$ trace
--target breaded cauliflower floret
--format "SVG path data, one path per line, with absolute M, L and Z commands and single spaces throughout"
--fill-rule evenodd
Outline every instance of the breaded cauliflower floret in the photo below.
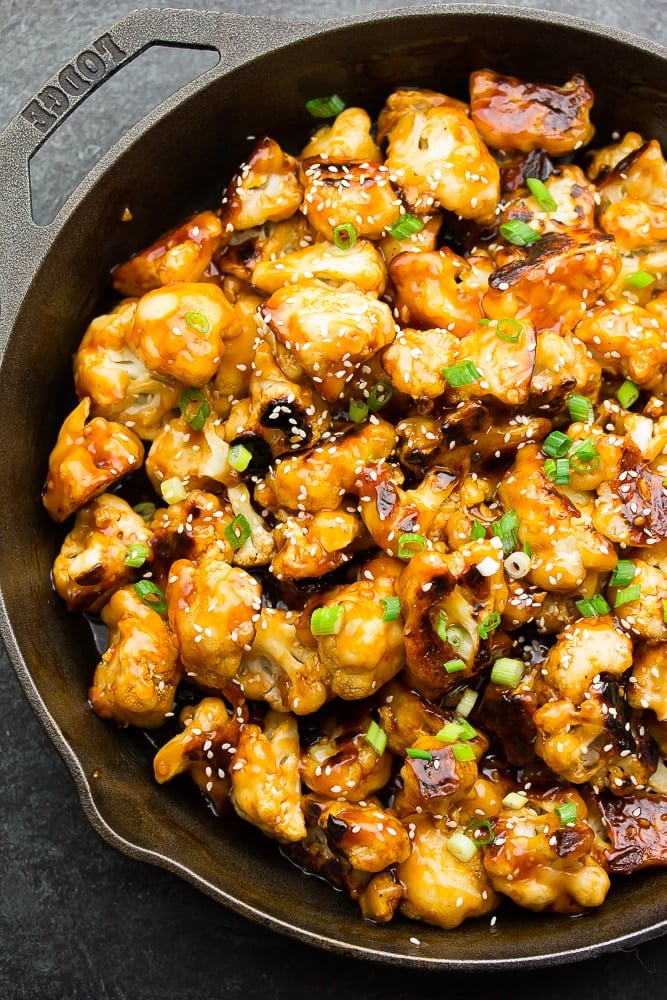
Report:
M 628 378 L 645 389 L 659 388 L 667 370 L 667 340 L 664 327 L 655 316 L 636 303 L 616 300 L 612 303 L 589 310 L 576 327 L 576 336 L 584 342 L 606 372 Z
M 364 109 L 356 107 L 348 107 L 339 113 L 330 125 L 325 125 L 315 131 L 301 153 L 301 159 L 316 157 L 330 162 L 347 161 L 352 159 L 382 162 L 381 153 L 371 135 L 371 119 Z
M 667 163 L 657 140 L 653 139 L 631 150 L 623 159 L 616 163 L 611 171 L 603 175 L 597 182 L 603 210 L 609 203 L 614 203 L 628 197 L 667 208 Z
M 639 133 L 633 132 L 627 132 L 620 140 L 602 148 L 588 152 L 587 159 L 586 174 L 590 179 L 599 183 L 623 160 L 635 151 L 644 145 L 645 141 Z
M 180 414 L 172 417 L 157 433 L 150 446 L 146 459 L 146 472 L 156 493 L 162 495 L 162 482 L 176 479 L 181 485 L 185 494 L 193 489 L 221 492 L 223 484 L 236 482 L 238 477 L 228 464 L 229 445 L 224 438 L 225 429 L 220 420 L 211 414 L 206 420 L 201 430 L 195 430 L 186 418 Z
M 249 537 L 234 549 L 234 561 L 237 565 L 250 568 L 269 565 L 276 551 L 275 541 L 263 518 L 253 507 L 248 489 L 242 482 L 228 487 L 227 492 L 229 503 L 236 518 L 242 517 L 250 530 Z
M 604 674 L 620 677 L 632 664 L 633 649 L 631 640 L 615 628 L 613 621 L 608 615 L 596 618 L 583 618 L 562 630 L 540 670 L 540 686 L 548 689 L 551 697 L 559 697 L 579 706 L 586 698 L 586 694 L 595 677 Z
M 483 316 L 482 299 L 488 288 L 488 279 L 493 270 L 493 264 L 489 257 L 481 255 L 465 258 L 459 256 L 447 247 L 421 252 L 407 251 L 394 255 L 388 268 L 396 291 L 396 309 L 402 325 L 424 329 L 437 328 L 460 337 L 465 336 Z
M 530 403 L 532 409 L 549 404 L 549 412 L 563 411 L 567 405 L 568 392 L 583 395 L 594 401 L 598 398 L 601 381 L 601 364 L 590 356 L 590 352 L 578 338 L 572 334 L 561 335 L 554 331 L 542 331 L 536 338 L 535 361 L 530 388 Z
M 407 748 L 423 735 L 432 736 L 439 732 L 447 722 L 453 721 L 453 714 L 440 708 L 409 687 L 403 677 L 399 675 L 387 684 L 382 690 L 380 697 L 379 717 L 381 725 L 387 736 L 389 749 L 398 755 L 405 756 Z
M 100 614 L 109 631 L 109 645 L 96 669 L 89 696 L 92 707 L 99 716 L 112 719 L 119 724 L 152 727 L 161 725 L 173 708 L 175 693 L 183 672 L 177 649 L 161 615 L 143 602 L 132 587 L 117 590 Z
M 387 279 L 387 270 L 383 258 L 373 243 L 365 239 L 357 239 L 351 247 L 341 249 L 332 243 L 322 242 L 290 252 L 279 258 L 262 260 L 253 269 L 252 284 L 261 291 L 270 295 L 282 287 L 306 280 L 315 280 L 333 288 L 355 289 L 372 294 L 379 298 L 385 290 Z
M 598 220 L 601 229 L 613 236 L 619 248 L 623 251 L 635 251 L 649 248 L 659 241 L 667 241 L 667 205 L 653 205 L 639 199 L 625 197 L 616 202 L 610 202 L 600 214 Z
M 224 561 L 231 562 L 234 552 L 225 531 L 231 523 L 234 515 L 230 507 L 213 494 L 195 489 L 188 492 L 184 500 L 156 510 L 150 521 L 151 545 L 159 573 L 166 577 L 170 565 L 177 560 L 186 559 L 196 563 L 210 546 L 215 545 Z
M 288 219 L 295 213 L 301 204 L 303 191 L 297 175 L 297 160 L 282 150 L 277 141 L 265 136 L 258 140 L 246 161 L 232 179 L 227 187 L 221 203 L 220 218 L 224 233 L 229 234 L 236 230 L 243 230 L 262 225 L 270 221 L 277 222 Z
M 122 424 L 97 417 L 87 422 L 90 411 L 90 398 L 85 396 L 74 410 L 66 417 L 60 429 L 56 443 L 50 454 L 46 484 L 42 499 L 45 508 L 54 521 L 63 522 L 73 513 L 116 483 L 127 474 L 140 468 L 144 458 L 144 448 L 139 438 L 133 431 Z
M 646 548 L 645 553 L 646 559 L 636 556 L 630 561 L 634 568 L 634 575 L 629 585 L 640 587 L 640 591 L 637 599 L 626 601 L 616 608 L 616 601 L 619 595 L 619 588 L 608 587 L 607 595 L 610 606 L 615 608 L 615 612 L 621 628 L 628 632 L 632 637 L 643 641 L 638 647 L 638 651 L 644 648 L 644 643 L 652 644 L 667 641 L 667 625 L 664 614 L 664 602 L 667 598 L 667 573 L 658 565 L 651 565 L 653 552 L 652 548 Z
M 276 579 L 304 579 L 320 577 L 349 561 L 356 551 L 355 543 L 363 533 L 363 523 L 356 513 L 347 511 L 343 506 L 333 510 L 325 510 L 312 514 L 301 514 L 297 517 L 290 517 L 275 529 L 278 551 L 271 562 L 271 570 Z
M 451 806 L 468 796 L 472 789 L 478 776 L 477 762 L 475 758 L 462 760 L 456 758 L 451 744 L 445 744 L 433 736 L 421 736 L 411 742 L 411 747 L 429 754 L 428 758 L 407 756 L 399 773 L 400 783 L 392 806 L 400 817 L 408 817 L 415 813 L 424 813 L 439 817 L 448 814 Z M 479 756 L 488 748 L 488 741 L 478 736 L 476 748 L 472 743 L 465 744 L 476 749 Z
M 653 546 L 667 538 L 667 493 L 663 485 L 663 476 L 653 472 L 642 458 L 640 449 L 627 436 L 622 438 L 611 435 L 603 435 L 596 438 L 595 445 L 599 456 L 602 473 L 597 490 L 598 495 L 591 521 L 598 532 L 617 545 L 628 546 Z
M 104 493 L 77 512 L 74 526 L 65 539 L 53 567 L 53 580 L 57 593 L 67 604 L 68 610 L 99 611 L 113 591 L 136 579 L 139 570 L 126 562 L 135 552 L 145 552 L 145 560 L 151 560 L 151 532 L 142 518 L 118 495 Z
M 317 232 L 329 242 L 333 240 L 334 231 L 338 225 L 353 224 L 357 236 L 377 240 L 390 225 L 399 220 L 401 202 L 390 180 L 390 173 L 387 166 L 368 160 L 331 161 L 325 158 L 312 157 L 302 160 L 300 178 L 304 188 L 304 206 L 309 222 Z
M 544 185 L 549 195 L 556 204 L 556 208 L 544 208 L 527 188 L 522 187 L 507 200 L 499 219 L 500 225 L 516 218 L 529 225 L 541 235 L 547 232 L 563 232 L 580 229 L 590 230 L 595 228 L 596 188 L 586 177 L 580 167 L 570 164 L 560 167 L 545 179 Z
M 378 143 L 382 144 L 393 127 L 401 116 L 407 111 L 425 111 L 433 107 L 447 106 L 455 108 L 465 114 L 469 114 L 469 106 L 464 102 L 428 88 L 406 87 L 400 87 L 392 91 L 386 99 L 383 107 L 378 116 L 377 127 L 377 135 Z
M 391 777 L 393 756 L 387 748 L 380 755 L 365 738 L 372 720 L 368 710 L 355 704 L 351 706 L 337 706 L 327 711 L 318 727 L 320 735 L 302 748 L 300 768 L 303 782 L 316 794 L 330 798 L 342 798 L 350 802 L 357 802 L 368 797 L 385 786 Z
M 325 831 L 331 850 L 357 870 L 376 873 L 405 860 L 410 854 L 411 846 L 407 831 L 403 825 L 392 812 L 382 807 L 375 801 L 355 803 L 322 799 L 310 795 L 309 810 L 318 812 L 318 826 Z
M 301 805 L 301 792 L 299 770 L 299 734 L 294 715 L 268 711 L 262 727 L 252 724 L 245 725 L 241 732 L 234 761 L 230 769 L 232 785 L 231 800 L 235 810 L 241 818 L 257 826 L 269 837 L 285 842 L 299 841 L 306 835 L 305 822 Z

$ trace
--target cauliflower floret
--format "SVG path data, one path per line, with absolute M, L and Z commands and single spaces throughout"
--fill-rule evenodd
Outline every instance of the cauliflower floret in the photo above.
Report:
M 631 150 L 623 159 L 616 163 L 611 171 L 603 175 L 597 182 L 603 210 L 610 203 L 614 203 L 626 198 L 636 199 L 650 204 L 667 207 L 667 164 L 658 141 L 653 139 Z
M 596 191 L 595 186 L 587 179 L 580 167 L 571 164 L 562 166 L 548 176 L 543 183 L 549 195 L 556 204 L 556 208 L 543 208 L 533 194 L 523 186 L 508 199 L 498 221 L 500 225 L 517 218 L 541 234 L 548 232 L 563 232 L 581 229 L 590 230 L 595 229 Z
M 601 364 L 591 357 L 590 353 L 580 340 L 572 334 L 561 335 L 554 331 L 543 331 L 536 337 L 535 362 L 530 387 L 530 398 L 531 408 L 545 408 L 547 403 L 551 412 L 560 412 L 565 411 L 569 392 L 586 396 L 594 402 L 599 395 L 601 380 Z
M 373 801 L 356 803 L 320 799 L 310 796 L 310 810 L 318 808 L 318 826 L 325 831 L 330 848 L 335 854 L 340 856 L 355 869 L 366 872 L 379 872 L 391 865 L 405 861 L 410 855 L 411 843 L 406 829 L 393 813 Z
M 161 615 L 143 603 L 133 588 L 124 588 L 116 591 L 100 614 L 109 631 L 109 646 L 97 667 L 89 693 L 90 704 L 100 717 L 113 719 L 117 724 L 153 727 L 161 725 L 173 708 L 175 693 L 183 672 L 177 649 Z
M 405 756 L 407 748 L 414 746 L 414 741 L 420 739 L 422 735 L 432 736 L 439 732 L 447 722 L 453 721 L 453 714 L 440 708 L 436 704 L 429 701 L 410 688 L 402 676 L 397 676 L 382 689 L 380 699 L 379 716 L 381 725 L 387 736 L 389 749 L 395 754 Z
M 391 310 L 388 305 L 369 294 L 354 290 L 332 289 L 322 283 L 304 282 L 284 287 L 275 292 L 262 309 L 263 317 L 279 341 L 292 352 L 314 382 L 325 399 L 334 400 L 342 395 L 346 384 L 353 378 L 356 368 L 393 340 L 396 330 Z
M 171 418 L 161 429 L 152 441 L 146 460 L 146 472 L 156 493 L 162 495 L 162 482 L 177 479 L 185 492 L 193 489 L 221 491 L 223 483 L 235 483 L 239 476 L 228 464 L 229 445 L 224 439 L 224 427 L 219 419 L 212 415 L 207 418 L 201 430 L 195 430 L 186 417 L 179 415 Z
M 467 335 L 483 316 L 482 299 L 488 288 L 488 279 L 493 270 L 493 264 L 490 258 L 480 255 L 464 259 L 446 247 L 436 250 L 420 252 L 408 251 L 394 255 L 388 268 L 396 290 L 396 310 L 402 325 L 426 329 L 435 327 L 461 337 Z
M 381 297 L 386 287 L 387 271 L 383 258 L 372 242 L 358 238 L 349 249 L 341 249 L 332 243 L 320 243 L 293 251 L 279 258 L 262 260 L 253 269 L 252 284 L 261 291 L 270 295 L 283 286 L 310 280 L 321 282 L 332 288 L 354 289 Z
M 359 894 L 358 900 L 362 915 L 366 919 L 378 923 L 386 923 L 392 920 L 399 906 L 404 894 L 404 888 L 398 880 L 394 870 L 390 869 L 376 874 Z
M 136 434 L 122 424 L 96 417 L 87 423 L 91 400 L 85 396 L 74 410 L 66 417 L 60 429 L 56 443 L 49 457 L 47 480 L 42 501 L 52 520 L 63 522 L 73 513 L 116 483 L 124 476 L 141 467 L 144 455 L 143 445 Z
M 635 600 L 626 601 L 617 608 L 616 603 L 619 593 L 619 588 L 609 587 L 607 593 L 609 604 L 614 608 L 621 627 L 635 638 L 650 644 L 667 641 L 667 626 L 664 615 L 664 602 L 667 598 L 667 574 L 662 568 L 636 556 L 631 562 L 634 567 L 634 576 L 630 584 L 640 587 L 640 594 Z M 646 549 L 647 560 L 651 561 L 652 549 Z
M 649 389 L 659 387 L 667 369 L 667 348 L 664 328 L 658 319 L 637 303 L 616 300 L 611 303 L 590 310 L 576 326 L 576 336 L 584 342 L 605 371 L 626 377 L 642 387 Z
M 592 682 L 597 675 L 604 674 L 619 677 L 632 665 L 632 641 L 615 628 L 612 620 L 608 615 L 597 618 L 585 618 L 565 627 L 556 640 L 540 670 L 540 685 L 550 689 L 551 695 L 565 699 L 578 706 L 584 701 Z
M 613 236 L 620 250 L 625 251 L 643 250 L 650 247 L 657 242 L 667 240 L 667 205 L 653 205 L 639 199 L 626 197 L 616 202 L 609 203 L 599 216 L 599 227 Z
M 224 294 L 233 306 L 234 318 L 232 325 L 225 331 L 224 360 L 209 386 L 215 411 L 222 418 L 227 417 L 234 402 L 245 397 L 248 392 L 253 361 L 258 339 L 266 332 L 258 310 L 262 300 L 248 285 L 233 277 L 225 277 L 221 284 Z
M 300 178 L 304 188 L 304 207 L 309 221 L 315 230 L 329 242 L 333 240 L 334 231 L 338 225 L 352 224 L 358 237 L 378 239 L 388 227 L 399 220 L 401 203 L 390 181 L 390 173 L 387 167 L 369 160 L 349 160 L 342 162 L 316 158 L 302 160 Z
M 244 649 L 249 647 L 255 637 L 255 625 L 261 606 L 261 589 L 258 583 L 243 570 L 229 565 L 217 546 L 210 546 L 195 565 L 188 560 L 179 560 L 171 566 L 166 592 L 170 625 L 188 676 L 198 685 L 206 689 L 222 690 L 235 673 L 240 664 Z
M 386 165 L 401 187 L 407 204 L 420 213 L 428 212 L 435 206 L 440 206 L 464 218 L 485 222 L 492 221 L 500 194 L 500 180 L 498 166 L 466 113 L 456 106 L 444 104 L 423 109 L 408 108 L 398 117 L 389 131 Z
M 209 546 L 215 545 L 222 558 L 231 563 L 234 553 L 226 532 L 233 519 L 232 509 L 215 495 L 196 489 L 190 491 L 182 502 L 156 510 L 149 524 L 151 535 L 151 548 L 154 557 L 153 566 L 157 576 L 166 578 L 170 564 L 183 558 L 197 563 Z
M 258 140 L 246 162 L 242 165 L 230 182 L 221 203 L 220 215 L 223 232 L 228 234 L 236 230 L 243 230 L 262 225 L 270 221 L 276 222 L 290 218 L 301 205 L 303 191 L 297 175 L 297 161 L 283 150 L 275 140 L 265 136 Z
M 227 492 L 228 499 L 236 518 L 242 517 L 250 530 L 249 536 L 234 551 L 234 562 L 238 565 L 248 567 L 264 566 L 269 564 L 276 552 L 276 546 L 272 533 L 267 528 L 262 517 L 255 510 L 251 502 L 249 491 L 243 483 L 228 487 Z
M 646 867 L 664 866 L 667 855 L 667 795 L 650 793 L 628 795 L 621 797 L 614 797 L 605 792 L 594 798 L 600 811 L 603 823 L 612 845 L 606 852 L 606 860 L 612 873 L 628 874 Z
M 342 506 L 334 510 L 323 510 L 311 515 L 303 513 L 296 517 L 290 517 L 275 529 L 278 551 L 271 564 L 271 571 L 277 579 L 304 579 L 320 577 L 349 561 L 357 550 L 354 544 L 363 533 L 363 523 L 356 513 L 348 511 Z
M 301 801 L 301 786 L 299 772 L 299 737 L 297 723 L 294 715 L 268 711 L 262 728 L 252 724 L 245 725 L 241 732 L 234 761 L 230 769 L 232 785 L 231 800 L 235 810 L 241 818 L 257 826 L 269 837 L 285 842 L 298 841 L 305 837 L 306 831 Z
M 597 150 L 593 150 L 588 153 L 588 161 L 586 169 L 587 176 L 592 180 L 599 182 L 613 170 L 630 154 L 644 145 L 645 141 L 640 134 L 633 132 L 627 132 L 620 141 L 616 142 Z
M 438 817 L 446 815 L 452 805 L 469 795 L 478 776 L 477 760 L 459 760 L 455 757 L 452 745 L 443 743 L 433 736 L 419 736 L 409 746 L 430 755 L 424 758 L 407 756 L 399 774 L 400 784 L 392 806 L 400 817 L 408 817 L 415 813 L 425 813 Z M 488 742 L 477 735 L 479 757 L 488 747 Z
M 421 216 L 420 221 L 424 226 L 416 232 L 411 232 L 405 237 L 397 236 L 388 231 L 377 243 L 385 261 L 389 263 L 399 254 L 405 252 L 411 252 L 415 253 L 435 251 L 438 245 L 440 232 L 443 220 L 443 212 L 435 211 L 427 215 Z
M 322 665 L 328 676 L 327 683 L 333 694 L 347 700 L 367 698 L 402 669 L 405 658 L 401 618 L 385 622 L 382 599 L 395 596 L 395 582 L 403 564 L 388 558 L 378 558 L 367 563 L 362 570 L 359 580 L 335 591 L 323 604 L 324 608 L 344 608 L 344 615 L 341 630 L 336 634 L 318 636 L 318 650 Z
M 653 472 L 642 459 L 640 449 L 627 437 L 622 438 L 611 435 L 603 435 L 596 438 L 595 445 L 600 458 L 601 480 L 597 487 L 598 497 L 592 517 L 593 526 L 608 539 L 623 546 L 653 546 L 667 537 L 667 493 L 663 485 L 663 476 Z
M 633 708 L 653 711 L 659 722 L 667 722 L 667 642 L 651 646 L 642 644 L 638 644 L 635 650 L 632 671 L 628 684 L 628 702 Z
M 561 87 L 524 81 L 512 76 L 506 76 L 486 70 L 472 72 L 470 79 L 471 118 L 484 141 L 494 149 L 529 151 L 540 148 L 552 156 L 562 156 L 590 142 L 595 132 L 589 118 L 594 96 L 585 78 L 578 74 Z
M 399 911 L 408 918 L 420 920 L 450 930 L 458 926 L 465 920 L 490 913 L 497 907 L 499 900 L 484 870 L 481 854 L 477 851 L 470 861 L 464 862 L 457 859 L 446 847 L 453 831 L 426 814 L 417 814 L 411 818 L 409 825 L 411 835 L 412 853 L 398 868 L 398 877 L 405 887 L 403 900 Z
M 366 111 L 356 107 L 347 107 L 337 115 L 333 122 L 316 130 L 302 151 L 301 160 L 316 157 L 330 162 L 347 161 L 351 159 L 382 162 L 382 155 L 371 135 L 371 121 Z
M 439 92 L 424 88 L 417 88 L 399 87 L 388 96 L 378 117 L 377 128 L 377 140 L 379 144 L 383 143 L 398 120 L 406 111 L 425 111 L 433 107 L 447 106 L 455 108 L 465 114 L 469 113 L 468 105 L 464 102 Z
M 366 734 L 371 723 L 371 717 L 367 707 L 355 704 L 349 707 L 339 705 L 325 715 L 318 727 L 318 735 L 302 750 L 300 768 L 303 782 L 316 794 L 330 798 L 340 797 L 350 802 L 357 802 L 368 797 L 385 786 L 391 777 L 393 756 L 388 749 L 379 755 L 366 739 Z
M 53 567 L 53 578 L 56 591 L 67 604 L 68 610 L 99 611 L 113 591 L 136 579 L 139 570 L 126 562 L 136 552 L 151 560 L 151 532 L 144 521 L 121 497 L 105 493 L 95 499 L 77 513 L 73 529 L 67 534 Z
M 222 242 L 222 227 L 220 221 L 212 211 L 205 211 L 195 215 L 179 226 L 166 233 L 147 248 L 113 270 L 112 279 L 114 288 L 123 295 L 140 296 L 149 291 L 174 282 L 198 282 L 203 278 L 211 262 L 212 257 Z

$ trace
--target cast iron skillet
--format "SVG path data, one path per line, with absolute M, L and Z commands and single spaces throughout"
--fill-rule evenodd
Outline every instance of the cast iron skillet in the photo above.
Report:
M 468 71 L 482 66 L 544 82 L 564 83 L 574 72 L 584 72 L 596 92 L 595 117 L 600 141 L 613 131 L 636 130 L 667 144 L 667 50 L 653 43 L 555 13 L 485 5 L 424 6 L 335 21 L 299 23 L 195 11 L 149 10 L 133 12 L 71 61 L 10 124 L 0 139 L 0 175 L 5 181 L 0 207 L 0 235 L 6 262 L 0 269 L 0 445 L 4 459 L 0 467 L 0 603 L 2 635 L 28 700 L 72 773 L 87 817 L 102 838 L 129 855 L 164 867 L 246 916 L 312 944 L 360 957 L 421 967 L 488 969 L 573 961 L 632 944 L 667 931 L 667 873 L 653 872 L 617 880 L 603 908 L 577 919 L 533 915 L 506 906 L 492 929 L 486 919 L 449 932 L 399 919 L 384 928 L 363 922 L 353 904 L 318 880 L 304 876 L 253 828 L 235 819 L 216 821 L 186 784 L 160 788 L 152 780 L 151 754 L 142 736 L 99 720 L 87 706 L 87 689 L 98 654 L 82 617 L 67 614 L 50 589 L 50 568 L 62 536 L 46 518 L 39 499 L 49 453 L 59 424 L 72 405 L 71 355 L 91 317 L 107 307 L 109 269 L 195 209 L 216 205 L 223 185 L 249 149 L 247 135 L 267 132 L 297 148 L 310 124 L 302 106 L 309 97 L 335 92 L 374 111 L 394 84 L 417 83 L 464 97 Z M 217 49 L 221 62 L 145 118 L 103 158 L 48 227 L 39 229 L 31 218 L 28 173 L 29 158 L 68 112 L 115 70 L 154 43 Z M 133 222 L 120 222 L 125 206 L 132 210 Z

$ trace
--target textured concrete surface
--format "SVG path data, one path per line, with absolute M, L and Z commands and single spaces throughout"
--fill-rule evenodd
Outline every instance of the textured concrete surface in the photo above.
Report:
M 100 841 L 84 820 L 68 773 L 37 723 L 18 686 L 4 651 L 0 651 L 2 695 L 0 788 L 0 997 L 4 1000 L 94 1000 L 98 998 L 144 1000 L 202 1000 L 217 997 L 283 998 L 360 996 L 373 1000 L 476 990 L 494 994 L 551 998 L 566 996 L 628 1000 L 646 996 L 665 997 L 667 966 L 664 939 L 573 967 L 488 977 L 401 972 L 318 952 L 263 930 L 232 914 L 172 876 L 119 855 Z M 0 129 L 67 59 L 135 5 L 117 0 L 98 5 L 79 0 L 57 5 L 52 0 L 0 0 Z M 141 86 L 106 87 L 71 119 L 76 122 L 76 144 L 63 126 L 34 165 L 35 214 L 46 219 L 111 141 L 174 87 L 168 84 L 186 76 L 188 63 L 176 54 L 166 63 L 158 57 L 142 63 Z M 667 43 L 664 0 L 590 2 L 585 7 L 574 0 L 542 0 L 541 7 L 573 13 Z M 228 1 L 219 5 L 228 11 L 289 17 L 322 17 L 398 7 L 398 3 L 364 0 L 325 0 L 317 5 L 281 0 Z M 211 3 L 174 3 L 170 6 L 211 7 Z

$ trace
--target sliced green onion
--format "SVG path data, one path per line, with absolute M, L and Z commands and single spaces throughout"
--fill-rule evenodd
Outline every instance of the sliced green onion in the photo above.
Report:
M 154 516 L 156 509 L 156 505 L 151 502 L 143 502 L 134 506 L 133 509 L 145 522 L 149 522 Z
M 367 404 L 369 409 L 374 413 L 380 410 L 390 402 L 394 392 L 393 386 L 388 381 L 379 381 L 373 387 L 368 397 Z
M 567 435 L 559 431 L 552 431 L 544 441 L 542 447 L 543 452 L 550 457 L 555 458 L 564 457 L 573 445 L 573 440 Z
M 310 623 L 311 633 L 315 636 L 322 636 L 335 635 L 339 634 L 343 626 L 345 615 L 345 608 L 342 604 L 329 607 L 321 607 L 314 610 L 312 614 Z
M 600 463 L 600 456 L 592 440 L 587 439 L 574 445 L 569 455 L 570 468 L 576 472 L 583 473 L 589 472 L 599 467 Z
M 252 532 L 249 522 L 243 514 L 238 514 L 224 530 L 225 537 L 234 551 L 238 550 L 251 536 Z
M 461 737 L 461 724 L 457 721 L 452 721 L 444 725 L 436 735 L 436 738 L 441 741 L 447 743 L 455 743 L 459 741 Z
M 569 801 L 564 803 L 560 804 L 555 807 L 555 811 L 559 818 L 562 825 L 566 825 L 577 820 L 577 808 L 574 802 Z
M 410 747 L 406 749 L 406 755 L 412 759 L 421 759 L 429 762 L 433 760 L 433 752 L 418 748 Z
M 228 455 L 228 463 L 233 470 L 240 472 L 246 471 L 252 459 L 252 452 L 241 444 L 235 444 L 230 447 Z
M 662 601 L 663 617 L 663 622 L 667 624 L 667 599 L 663 599 Z
M 475 760 L 475 753 L 473 748 L 468 744 L 457 744 L 452 744 L 452 752 L 456 760 L 461 762 Z
M 528 801 L 527 796 L 517 792 L 509 792 L 502 800 L 502 804 L 505 808 L 514 809 L 520 809 L 524 807 Z
M 499 612 L 495 611 L 485 617 L 483 621 L 479 624 L 478 629 L 479 636 L 485 641 L 489 636 L 501 623 L 501 616 Z
M 617 592 L 614 607 L 618 607 L 635 601 L 639 599 L 641 595 L 641 589 L 640 585 L 632 585 L 621 589 Z
M 343 223 L 334 227 L 332 234 L 334 244 L 338 249 L 345 250 L 351 249 L 357 240 L 357 233 L 353 224 L 349 223 Z
M 513 688 L 517 686 L 521 679 L 525 669 L 525 665 L 523 661 L 517 658 L 501 657 L 496 660 L 493 664 L 490 677 L 492 683 Z
M 349 418 L 352 422 L 359 423 L 363 422 L 366 418 L 368 416 L 369 408 L 365 401 L 357 400 L 351 400 L 349 408 Z
M 496 330 L 496 334 L 501 340 L 512 343 L 518 342 L 523 328 L 521 323 L 511 318 L 502 318 L 497 321 Z
M 491 524 L 492 533 L 501 540 L 505 557 L 515 550 L 518 544 L 518 537 L 519 519 L 515 510 L 511 509 L 503 514 L 499 520 Z
M 150 580 L 141 580 L 134 584 L 134 589 L 141 600 L 146 606 L 159 613 L 164 613 L 167 609 L 167 603 L 166 598 L 162 590 Z
M 473 839 L 478 845 L 485 846 L 492 843 L 494 839 L 494 833 L 489 819 L 481 819 L 479 820 L 470 820 L 465 827 L 465 831 L 483 831 L 482 836 L 473 833 Z
M 452 366 L 443 369 L 442 373 L 449 385 L 453 387 L 459 387 L 472 384 L 480 380 L 482 376 L 474 363 L 470 360 L 465 360 Z
M 382 756 L 386 748 L 387 742 L 387 733 L 372 719 L 365 735 L 365 739 L 378 756 Z
M 473 709 L 478 698 L 478 692 L 468 688 L 463 694 L 456 707 L 457 714 L 464 717 L 467 717 Z
M 530 544 L 528 542 L 524 542 L 523 547 L 523 552 L 530 557 L 532 557 L 532 552 Z
M 556 485 L 568 485 L 570 482 L 570 460 L 567 457 L 555 459 L 549 458 L 544 461 L 544 474 Z
M 383 621 L 388 622 L 397 620 L 401 612 L 401 604 L 400 599 L 396 596 L 380 598 L 380 602 L 383 607 Z
M 521 579 L 527 575 L 531 568 L 531 557 L 523 551 L 514 551 L 507 556 L 504 561 L 504 568 L 507 574 L 513 579 Z
M 477 852 L 477 848 L 474 842 L 471 838 L 460 832 L 456 832 L 447 840 L 446 845 L 447 850 L 459 861 L 463 863 L 468 863 L 474 857 Z
M 478 320 L 478 325 L 484 326 L 488 326 L 491 322 L 489 318 L 484 317 Z
M 580 421 L 586 423 L 592 423 L 594 419 L 594 411 L 592 401 L 584 396 L 576 393 L 571 393 L 568 397 L 568 405 L 571 421 Z
M 315 118 L 329 118 L 338 115 L 346 106 L 344 102 L 337 93 L 329 96 L 312 98 L 306 102 L 305 106 L 308 112 Z
M 531 227 L 518 219 L 514 219 L 506 223 L 501 224 L 499 228 L 500 235 L 509 242 L 518 246 L 526 246 L 535 242 L 541 238 L 539 233 Z
M 435 627 L 435 631 L 439 638 L 444 642 L 448 641 L 447 638 L 448 621 L 447 614 L 443 611 L 439 611 L 437 617 Z
M 211 412 L 210 405 L 199 390 L 191 387 L 185 390 L 181 395 L 179 402 L 179 408 L 181 413 L 186 420 L 195 431 L 201 431 L 205 423 Z
M 635 576 L 636 569 L 632 560 L 626 559 L 620 559 L 617 563 L 609 582 L 611 587 L 626 587 L 632 582 Z
M 423 221 L 415 216 L 408 213 L 403 213 L 398 220 L 387 227 L 387 232 L 393 237 L 399 240 L 402 240 L 421 231 L 424 227 Z
M 655 282 L 656 278 L 648 272 L 643 270 L 639 270 L 627 275 L 625 279 L 626 283 L 627 284 L 638 289 L 642 289 L 651 285 Z
M 470 534 L 470 540 L 475 540 L 482 539 L 486 537 L 486 530 L 483 524 L 476 519 L 474 519 Z
M 135 568 L 141 567 L 146 561 L 148 557 L 148 549 L 146 545 L 139 543 L 130 543 L 127 547 L 124 565 Z
M 463 628 L 455 624 L 452 624 L 447 627 L 445 635 L 445 641 L 454 649 L 459 649 L 464 642 L 467 634 Z
M 558 207 L 557 203 L 543 182 L 537 178 L 530 177 L 526 179 L 526 183 L 531 193 L 537 202 L 540 208 L 544 211 L 555 211 Z
M 575 604 L 580 613 L 584 617 L 596 617 L 610 612 L 610 606 L 601 594 L 595 594 L 592 598 L 576 601 Z
M 171 477 L 163 481 L 160 485 L 160 491 L 164 500 L 170 505 L 183 501 L 187 495 L 187 491 L 181 480 L 177 477 Z
M 417 533 L 404 533 L 399 536 L 397 550 L 398 558 L 409 558 L 426 548 L 426 539 L 424 535 Z
M 637 385 L 630 380 L 625 380 L 616 393 L 616 397 L 620 405 L 625 409 L 632 407 L 639 397 L 640 391 Z
M 187 326 L 194 331 L 204 334 L 209 333 L 210 327 L 208 318 L 200 312 L 190 311 L 185 314 L 184 320 Z
M 445 671 L 449 674 L 458 672 L 462 671 L 466 669 L 466 663 L 461 659 L 452 659 L 444 663 L 444 667 Z

